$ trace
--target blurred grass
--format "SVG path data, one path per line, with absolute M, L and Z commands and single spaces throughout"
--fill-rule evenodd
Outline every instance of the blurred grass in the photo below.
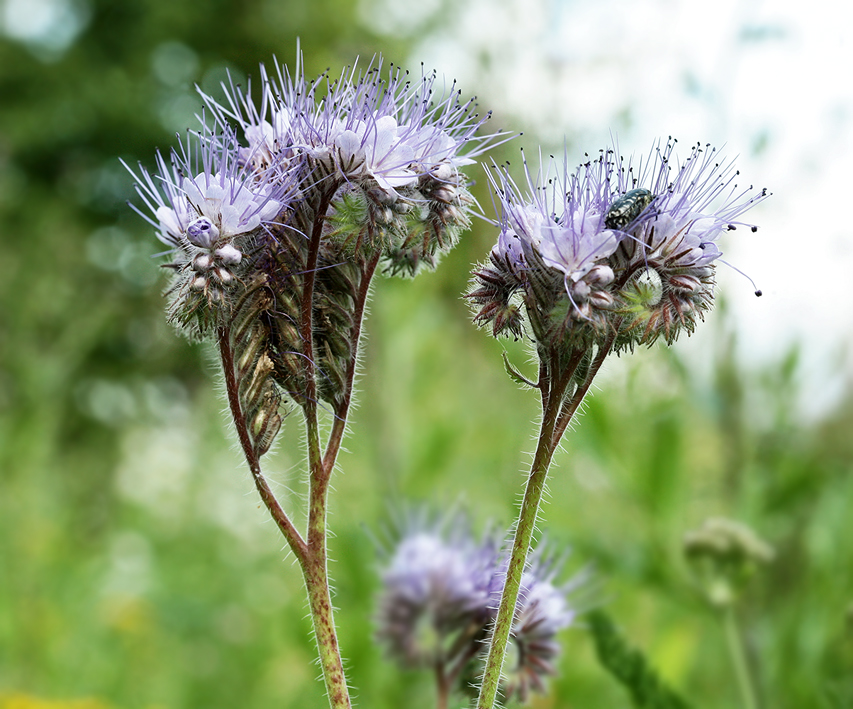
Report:
M 404 46 L 375 39 L 355 19 L 353 5 L 327 0 L 310 12 L 297 2 L 214 3 L 203 13 L 187 2 L 134 1 L 121 4 L 89 2 L 90 21 L 78 41 L 61 58 L 37 59 L 38 49 L 0 40 L 0 216 L 5 274 L 0 280 L 0 707 L 7 709 L 318 707 L 323 704 L 299 576 L 257 500 L 226 422 L 213 358 L 205 348 L 180 341 L 163 321 L 159 274 L 149 256 L 159 249 L 149 230 L 122 202 L 132 194 L 115 156 L 152 163 L 154 145 L 168 146 L 191 82 L 220 75 L 223 65 L 249 70 L 275 53 L 288 60 L 299 33 L 311 73 L 381 49 L 404 57 Z M 704 378 L 679 358 L 678 347 L 615 360 L 555 462 L 541 529 L 555 544 L 571 546 L 573 569 L 593 565 L 608 612 L 668 681 L 699 708 L 727 709 L 738 704 L 722 631 L 693 586 L 679 552 L 682 535 L 713 514 L 746 522 L 777 548 L 778 558 L 752 585 L 740 613 L 768 707 L 853 707 L 853 636 L 847 614 L 853 600 L 853 469 L 853 395 L 821 421 L 802 422 L 797 414 L 798 362 L 794 351 L 756 372 L 742 369 L 722 311 L 704 326 L 715 331 L 714 375 Z M 471 264 L 484 258 L 494 236 L 480 223 L 438 270 L 412 281 L 382 280 L 373 294 L 359 401 L 332 497 L 332 555 L 341 640 L 358 706 L 429 708 L 433 703 L 429 676 L 398 672 L 371 641 L 377 561 L 371 537 L 396 501 L 416 499 L 442 505 L 463 500 L 479 525 L 511 523 L 535 433 L 537 399 L 508 381 L 499 359 L 502 345 L 519 368 L 528 366 L 528 353 L 517 343 L 498 344 L 471 326 L 462 293 Z M 587 633 L 580 627 L 566 631 L 559 679 L 533 706 L 628 707 L 628 697 L 598 668 Z M 293 415 L 268 467 L 287 506 L 299 508 L 304 496 L 299 420 Z M 189 72 L 183 85 L 167 86 L 155 71 L 164 46 L 189 48 Z

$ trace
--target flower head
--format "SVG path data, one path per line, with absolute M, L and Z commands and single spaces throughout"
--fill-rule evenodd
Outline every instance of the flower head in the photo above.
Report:
M 460 168 L 503 138 L 496 134 L 481 136 L 475 134 L 489 116 L 477 115 L 473 101 L 462 102 L 454 86 L 439 92 L 434 73 L 412 82 L 399 68 L 385 71 L 380 57 L 362 71 L 354 65 L 334 80 L 324 75 L 313 81 L 305 80 L 300 57 L 293 75 L 277 64 L 274 76 L 261 66 L 261 102 L 258 108 L 249 97 L 249 91 L 228 85 L 225 104 L 203 95 L 209 112 L 219 126 L 239 125 L 249 146 L 241 148 L 241 161 L 257 169 L 301 174 L 301 188 L 307 199 L 329 193 L 333 196 L 330 237 L 343 234 L 349 244 L 353 234 L 359 234 L 357 244 L 381 247 L 388 271 L 413 275 L 423 266 L 434 267 L 440 255 L 454 246 L 460 232 L 469 225 L 468 212 L 473 202 Z
M 439 662 L 449 663 L 476 648 L 489 616 L 490 586 L 498 555 L 497 543 L 491 538 L 478 542 L 471 536 L 466 520 L 457 516 L 450 516 L 442 520 L 429 520 L 423 512 L 408 523 L 382 574 L 383 590 L 379 602 L 377 638 L 387 647 L 390 655 L 407 667 L 432 667 Z
M 241 166 L 238 162 L 236 137 L 233 133 L 216 136 L 204 133 L 191 133 L 180 151 L 173 151 L 169 164 L 159 152 L 156 158 L 158 171 L 154 177 L 140 166 L 136 189 L 148 211 L 134 207 L 139 214 L 155 227 L 158 238 L 173 249 L 173 268 L 177 278 L 171 289 L 175 296 L 172 307 L 172 317 L 181 324 L 197 323 L 204 329 L 216 319 L 215 311 L 227 302 L 226 293 L 242 275 L 241 264 L 246 253 L 254 248 L 259 235 L 279 218 L 289 198 L 286 184 L 270 181 L 270 172 L 261 172 Z
M 537 347 L 580 348 L 605 344 L 619 348 L 653 342 L 662 335 L 670 344 L 681 331 L 691 332 L 713 301 L 714 267 L 721 254 L 716 241 L 721 233 L 735 229 L 742 214 L 766 196 L 766 192 L 738 188 L 732 162 L 721 163 L 714 148 L 694 146 L 683 164 L 674 164 L 675 140 L 670 140 L 634 165 L 608 149 L 570 173 L 564 160 L 554 176 L 533 177 L 525 162 L 528 189 L 524 195 L 504 169 L 490 176 L 500 205 L 499 236 L 487 263 L 474 272 L 474 289 L 467 295 L 478 308 L 474 321 L 492 326 L 493 335 L 510 334 L 518 338 L 524 331 L 521 303 Z
M 435 670 L 444 684 L 464 691 L 482 669 L 489 627 L 495 619 L 505 580 L 509 557 L 494 535 L 488 534 L 478 541 L 472 535 L 466 519 L 456 513 L 436 519 L 421 511 L 411 515 L 384 567 L 377 617 L 377 638 L 387 648 L 389 655 L 405 667 Z M 555 582 L 562 568 L 562 559 L 539 548 L 523 576 L 511 634 L 511 659 L 505 664 L 504 695 L 525 701 L 531 692 L 545 692 L 547 677 L 555 673 L 555 661 L 561 651 L 556 634 L 573 623 L 578 613 L 569 604 L 568 595 L 587 580 L 583 574 L 562 585 Z
M 614 258 L 614 269 L 618 275 L 620 313 L 623 317 L 619 346 L 631 346 L 635 343 L 650 343 L 661 337 L 671 344 L 682 331 L 691 332 L 713 303 L 715 266 L 721 255 L 718 240 L 723 233 L 746 225 L 754 232 L 758 229 L 739 220 L 744 213 L 767 196 L 766 190 L 739 187 L 736 181 L 739 174 L 732 161 L 724 161 L 710 145 L 694 145 L 683 162 L 676 163 L 674 157 L 676 142 L 671 139 L 663 147 L 657 146 L 639 167 L 635 176 L 631 167 L 620 173 L 622 192 L 639 184 L 646 185 L 651 198 L 647 207 L 622 229 L 624 234 Z

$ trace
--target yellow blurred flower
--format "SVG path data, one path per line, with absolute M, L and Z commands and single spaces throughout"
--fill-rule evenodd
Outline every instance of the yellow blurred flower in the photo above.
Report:
M 64 700 L 60 699 L 46 699 L 20 693 L 6 695 L 0 695 L 0 709 L 112 709 L 110 705 L 98 699 L 90 698 Z

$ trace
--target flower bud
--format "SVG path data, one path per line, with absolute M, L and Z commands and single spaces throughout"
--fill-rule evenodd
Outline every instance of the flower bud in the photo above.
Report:
M 728 519 L 714 518 L 705 521 L 702 527 L 685 535 L 683 547 L 685 556 L 693 568 L 710 602 L 717 607 L 724 607 L 733 604 L 758 566 L 769 563 L 775 556 L 775 550 L 760 538 L 747 525 Z
M 575 299 L 583 301 L 587 299 L 590 294 L 591 288 L 585 281 L 581 280 L 576 283 L 572 286 L 572 294 Z
M 228 266 L 237 265 L 242 261 L 242 254 L 240 251 L 230 244 L 226 244 L 214 250 L 214 254 L 221 263 Z
M 602 290 L 593 290 L 589 296 L 589 302 L 594 308 L 603 309 L 609 309 L 613 307 L 615 301 L 612 295 L 608 291 Z
M 207 253 L 200 253 L 192 260 L 192 270 L 199 273 L 203 273 L 210 270 L 213 264 L 212 258 Z
M 220 235 L 219 229 L 206 217 L 200 217 L 188 225 L 186 232 L 187 239 L 194 245 L 200 248 L 209 249 Z
M 212 276 L 217 280 L 223 285 L 230 285 L 234 280 L 234 276 L 226 269 L 219 267 L 212 272 Z
M 698 292 L 702 287 L 702 282 L 694 276 L 687 274 L 679 274 L 670 276 L 668 280 L 669 286 L 675 290 L 689 294 Z
M 597 264 L 591 268 L 584 278 L 584 280 L 591 284 L 602 286 L 606 286 L 613 282 L 614 278 L 614 274 L 611 267 L 603 264 Z

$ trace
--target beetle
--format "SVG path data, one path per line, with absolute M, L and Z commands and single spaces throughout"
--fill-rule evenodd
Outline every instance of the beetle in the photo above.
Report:
M 636 188 L 625 193 L 613 202 L 605 215 L 604 225 L 609 229 L 621 230 L 637 218 L 654 199 L 654 195 L 648 190 L 644 188 Z

